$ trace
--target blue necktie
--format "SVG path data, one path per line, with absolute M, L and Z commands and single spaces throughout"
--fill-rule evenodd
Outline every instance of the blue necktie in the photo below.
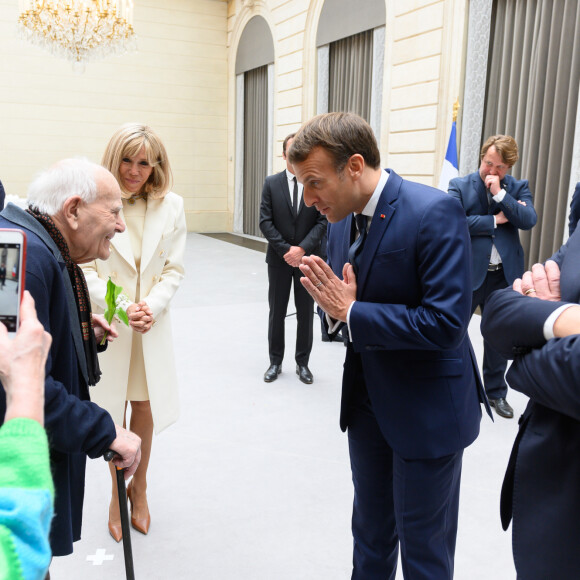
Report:
M 355 274 L 358 275 L 359 260 L 367 235 L 367 229 L 368 217 L 362 214 L 358 214 L 354 216 L 357 229 L 360 235 L 353 243 L 350 248 L 348 254 L 349 262 L 352 264 Z

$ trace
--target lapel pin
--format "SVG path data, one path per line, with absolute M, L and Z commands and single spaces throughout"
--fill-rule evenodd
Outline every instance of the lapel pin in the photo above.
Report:
M 383 219 L 385 219 L 385 214 L 380 214 L 380 218 Z

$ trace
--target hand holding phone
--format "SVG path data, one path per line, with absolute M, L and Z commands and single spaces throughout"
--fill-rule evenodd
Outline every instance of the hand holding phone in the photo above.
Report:
M 26 235 L 23 231 L 16 229 L 0 229 L 0 320 L 6 327 L 10 337 L 14 336 L 19 326 L 20 308 L 20 303 L 23 295 L 25 283 L 26 253 Z

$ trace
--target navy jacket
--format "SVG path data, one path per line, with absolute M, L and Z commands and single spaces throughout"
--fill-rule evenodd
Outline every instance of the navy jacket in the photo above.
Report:
M 529 396 L 530 400 L 520 422 L 520 428 L 512 453 L 502 491 L 501 513 L 503 526 L 506 530 L 513 515 L 513 552 L 518 577 L 532 580 L 550 578 L 576 578 L 580 569 L 580 554 L 577 549 L 580 536 L 580 368 L 580 335 L 545 340 L 543 333 L 544 322 L 551 312 L 567 301 L 577 304 L 580 300 L 580 232 L 576 232 L 552 258 L 559 264 L 561 271 L 561 302 L 550 302 L 524 296 L 510 289 L 498 291 L 490 297 L 482 318 L 482 333 L 492 346 L 507 358 L 514 359 L 506 377 L 510 387 Z
M 92 458 L 102 456 L 117 435 L 113 421 L 108 413 L 89 400 L 88 378 L 80 328 L 73 291 L 65 264 L 56 246 L 44 228 L 31 216 L 11 203 L 0 213 L 0 228 L 22 228 L 27 236 L 26 288 L 30 291 L 35 301 L 38 318 L 52 337 L 52 343 L 46 366 L 45 393 L 45 423 L 50 449 L 51 466 L 55 488 L 55 511 L 50 537 L 53 554 L 59 556 L 72 553 L 72 543 L 80 539 L 82 516 L 86 455 Z M 4 417 L 6 407 L 5 392 L 0 388 L 0 418 Z
M 485 185 L 477 171 L 464 177 L 451 180 L 449 186 L 448 193 L 462 204 L 466 214 L 471 238 L 473 275 L 472 282 L 472 290 L 479 288 L 485 279 L 491 255 L 492 245 L 495 245 L 502 259 L 504 275 L 508 284 L 512 284 L 514 280 L 524 273 L 524 253 L 519 237 L 519 230 L 529 230 L 536 224 L 537 218 L 527 180 L 518 180 L 507 174 L 501 183 L 507 194 L 499 205 L 493 201 L 489 204 Z M 504 212 L 509 221 L 494 228 L 494 213 Z M 525 207 L 517 201 L 525 202 Z
M 576 184 L 574 193 L 571 202 L 570 206 L 569 221 L 569 236 L 571 236 L 575 230 L 579 219 L 580 219 L 580 182 Z
M 390 174 L 377 206 L 359 262 L 357 297 L 349 315 L 353 341 L 348 346 L 344 370 L 340 424 L 343 431 L 348 427 L 350 402 L 356 386 L 361 367 L 373 410 L 385 439 L 396 452 L 408 459 L 437 458 L 456 452 L 472 443 L 478 435 L 481 416 L 480 401 L 486 401 L 467 330 L 470 317 L 471 297 L 470 240 L 464 213 L 455 200 L 438 190 L 405 180 L 389 169 Z M 335 272 L 340 272 L 347 261 L 352 219 L 352 215 L 328 227 L 328 262 Z

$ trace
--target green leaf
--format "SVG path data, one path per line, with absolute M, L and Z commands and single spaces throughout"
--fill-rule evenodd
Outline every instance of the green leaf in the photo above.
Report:
M 129 324 L 129 320 L 126 311 L 121 308 L 117 308 L 116 313 L 121 322 L 128 326 Z
M 122 287 L 115 285 L 109 276 L 107 284 L 107 289 L 105 299 L 106 305 L 107 307 L 104 314 L 106 320 L 110 324 L 117 310 L 116 301 L 117 298 L 122 291 Z

